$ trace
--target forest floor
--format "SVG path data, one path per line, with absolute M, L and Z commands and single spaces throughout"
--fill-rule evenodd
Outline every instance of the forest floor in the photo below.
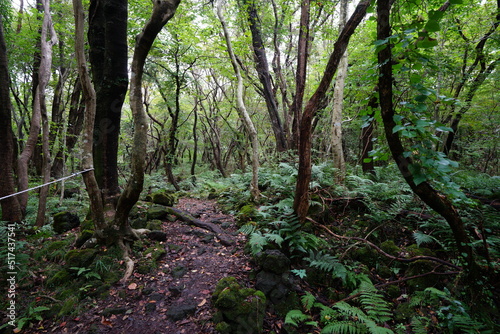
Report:
M 160 244 L 165 247 L 166 254 L 160 261 L 157 269 L 145 275 L 135 272 L 125 286 L 112 286 L 106 299 L 97 300 L 93 307 L 75 318 L 69 318 L 57 323 L 44 322 L 23 333 L 85 333 L 182 334 L 200 334 L 217 333 L 211 320 L 215 311 L 211 302 L 211 297 L 217 283 L 223 277 L 234 276 L 241 285 L 252 287 L 247 274 L 253 270 L 249 256 L 244 254 L 245 236 L 238 233 L 234 217 L 221 213 L 215 201 L 186 198 L 180 200 L 176 207 L 189 213 L 202 221 L 220 224 L 224 222 L 225 230 L 235 242 L 230 246 L 224 246 L 208 231 L 177 220 L 173 222 L 165 221 L 162 226 L 168 237 L 167 241 Z

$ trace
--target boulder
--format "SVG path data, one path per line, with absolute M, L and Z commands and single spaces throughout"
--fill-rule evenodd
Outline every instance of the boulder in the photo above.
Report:
M 56 233 L 61 234 L 79 226 L 80 226 L 80 220 L 78 216 L 67 211 L 63 211 L 53 215 L 53 228 Z

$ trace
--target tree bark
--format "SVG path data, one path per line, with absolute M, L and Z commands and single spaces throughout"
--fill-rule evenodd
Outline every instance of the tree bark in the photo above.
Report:
M 274 132 L 276 144 L 276 148 L 278 152 L 282 152 L 286 150 L 288 145 L 287 146 L 286 138 L 279 115 L 278 104 L 273 90 L 266 52 L 262 38 L 258 15 L 256 5 L 256 0 L 244 0 L 244 4 L 247 10 L 249 23 L 252 36 L 252 44 L 254 53 L 255 65 L 259 79 L 263 87 L 262 92 L 265 100 L 269 115 L 273 132 Z
M 378 107 L 378 97 L 374 95 L 370 99 L 368 103 L 367 109 L 368 111 L 366 115 L 368 118 L 366 122 L 368 125 L 364 126 L 361 131 L 361 158 L 362 170 L 364 173 L 374 175 L 375 173 L 373 157 L 372 159 L 369 155 L 369 152 L 373 150 L 373 136 L 375 120 L 375 111 Z M 373 90 L 378 93 L 378 86 Z
M 350 39 L 355 30 L 366 14 L 366 11 L 369 5 L 370 1 L 361 1 L 358 5 L 343 29 L 334 45 L 334 49 L 330 57 L 319 85 L 315 92 L 307 103 L 303 113 L 300 126 L 299 164 L 299 168 L 293 207 L 295 212 L 299 217 L 304 222 L 309 208 L 309 187 L 311 179 L 311 158 L 312 120 L 316 112 L 320 108 L 340 62 L 340 60 L 346 49 Z
M 346 168 L 342 142 L 342 120 L 343 104 L 345 80 L 348 65 L 347 58 L 347 49 L 342 56 L 339 65 L 335 82 L 333 99 L 332 122 L 332 153 L 333 165 L 338 171 L 335 177 L 336 182 L 339 184 L 343 184 L 345 178 Z M 348 5 L 348 0 L 340 0 L 339 27 L 339 32 L 343 29 L 347 21 Z
M 96 95 L 96 116 L 94 126 L 94 166 L 97 179 L 106 203 L 111 204 L 120 192 L 118 184 L 118 167 L 117 163 L 121 113 L 122 106 L 124 101 L 128 86 L 127 8 L 127 0 L 92 0 L 89 9 L 89 29 L 88 36 L 90 48 L 89 56 Z
M 251 143 L 252 153 L 251 157 L 252 163 L 252 178 L 250 186 L 250 192 L 252 197 L 255 201 L 259 198 L 260 194 L 258 186 L 259 153 L 259 144 L 256 129 L 247 111 L 243 98 L 243 81 L 235 55 L 233 51 L 229 33 L 226 24 L 222 11 L 222 1 L 217 1 L 217 14 L 222 26 L 228 53 L 230 58 L 233 69 L 237 77 L 237 108 L 239 115 L 242 119 L 249 137 Z
M 292 126 L 292 136 L 290 144 L 291 148 L 298 148 L 300 145 L 301 136 L 300 134 L 302 130 L 300 128 L 302 114 L 301 114 L 307 74 L 307 64 L 309 53 L 309 40 L 310 2 L 309 0 L 301 0 L 301 10 L 297 56 L 297 66 L 295 79 L 296 83 L 295 92 L 290 113 L 293 117 Z
M 53 25 L 50 10 L 50 0 L 42 0 L 43 4 L 44 14 L 41 37 L 41 60 L 39 70 L 39 82 L 36 95 L 34 108 L 39 108 L 42 122 L 42 181 L 44 184 L 50 182 L 50 158 L 49 135 L 49 124 L 45 99 L 46 89 L 51 76 L 52 54 L 52 46 L 58 43 L 57 37 Z M 45 224 L 45 219 L 46 205 L 49 188 L 47 184 L 40 189 L 39 198 L 39 203 L 36 221 L 36 225 L 40 227 Z M 49 35 L 51 40 L 46 40 Z
M 8 64 L 7 51 L 3 29 L 2 15 L 0 15 L 0 143 L 3 143 L 0 146 L 0 197 L 11 195 L 15 193 L 14 170 L 15 155 L 14 140 L 14 135 L 12 129 L 12 108 L 9 91 L 10 79 L 8 69 Z M 20 204 L 17 196 L 14 196 L 1 200 L 2 216 L 2 221 L 19 222 L 22 220 L 22 213 Z
M 476 268 L 476 263 L 471 243 L 463 222 L 460 217 L 456 209 L 447 197 L 434 189 L 427 181 L 417 184 L 414 181 L 409 166 L 412 162 L 410 158 L 404 155 L 405 151 L 398 132 L 392 131 L 396 125 L 394 119 L 395 113 L 393 103 L 393 94 L 392 53 L 391 46 L 388 45 L 378 53 L 378 59 L 380 71 L 378 87 L 381 112 L 386 136 L 393 158 L 406 181 L 417 196 L 430 207 L 443 217 L 447 221 L 454 236 L 460 256 L 465 259 L 470 269 Z M 377 3 L 377 40 L 384 40 L 391 36 L 391 27 L 389 19 L 390 15 L 390 0 L 379 0 Z
M 82 167 L 89 172 L 83 173 L 83 177 L 89 197 L 90 205 L 90 214 L 95 227 L 96 235 L 99 238 L 104 238 L 103 232 L 106 227 L 104 216 L 104 208 L 101 193 L 95 175 L 93 168 L 93 148 L 92 141 L 96 108 L 96 95 L 90 77 L 87 66 L 85 57 L 84 24 L 84 12 L 81 0 L 73 0 L 73 5 L 75 21 L 75 51 L 79 76 L 81 82 L 83 98 L 85 102 L 85 112 L 82 139 Z

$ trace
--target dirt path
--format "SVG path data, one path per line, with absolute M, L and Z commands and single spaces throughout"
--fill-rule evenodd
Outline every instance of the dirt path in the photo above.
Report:
M 78 318 L 69 320 L 50 329 L 47 333 L 112 333 L 153 334 L 157 333 L 174 334 L 186 333 L 191 334 L 216 333 L 211 318 L 213 314 L 211 296 L 217 282 L 223 277 L 234 276 L 243 284 L 248 284 L 246 273 L 251 270 L 247 255 L 243 255 L 244 237 L 237 234 L 233 217 L 221 213 L 218 209 L 215 201 L 199 200 L 186 198 L 181 200 L 176 207 L 186 211 L 201 220 L 219 224 L 229 233 L 236 242 L 231 246 L 224 246 L 214 238 L 213 234 L 200 228 L 191 226 L 179 221 L 163 223 L 163 229 L 168 235 L 167 241 L 162 243 L 166 251 L 166 255 L 161 261 L 157 269 L 146 275 L 135 273 L 129 281 L 127 286 L 113 287 L 108 298 L 104 300 L 99 300 L 93 309 L 81 314 Z

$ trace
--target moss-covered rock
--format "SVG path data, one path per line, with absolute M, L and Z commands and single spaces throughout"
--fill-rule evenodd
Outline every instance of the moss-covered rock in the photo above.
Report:
M 240 226 L 245 224 L 256 219 L 258 212 L 254 204 L 248 204 L 243 206 L 242 206 L 237 216 L 238 222 Z
M 93 231 L 89 230 L 83 230 L 75 242 L 75 247 L 78 248 L 82 247 L 85 243 L 85 242 L 91 238 L 92 238 L 93 234 L 94 234 Z
M 72 277 L 70 273 L 66 270 L 61 270 L 56 273 L 51 277 L 47 279 L 47 285 L 51 287 L 61 286 L 65 285 L 72 280 Z
M 147 200 L 155 204 L 157 204 L 167 206 L 172 206 L 176 204 L 177 202 L 177 197 L 175 193 L 167 190 L 162 190 L 155 192 L 146 196 L 146 200 Z
M 157 219 L 153 219 L 155 220 L 151 220 L 146 223 L 146 229 L 153 230 L 157 230 L 161 231 L 162 229 L 162 221 Z
M 169 214 L 169 213 L 166 207 L 162 205 L 153 205 L 148 209 L 147 214 L 147 219 L 148 221 L 155 220 L 162 220 L 167 218 Z
M 80 226 L 80 220 L 78 216 L 71 213 L 67 211 L 63 211 L 63 212 L 56 213 L 53 217 L 53 228 L 56 233 L 60 234 L 70 230 L 79 226 Z
M 65 257 L 66 265 L 69 268 L 75 267 L 78 268 L 85 268 L 89 267 L 97 255 L 98 251 L 94 249 L 76 249 L 68 252 Z
M 216 287 L 213 297 L 215 307 L 219 310 L 219 314 L 214 318 L 222 319 L 217 326 L 222 333 L 247 334 L 253 334 L 262 333 L 263 329 L 263 323 L 265 312 L 266 298 L 263 292 L 254 289 L 244 288 L 238 283 L 234 277 L 227 277 L 220 280 Z
M 290 270 L 290 264 L 291 262 L 289 258 L 284 255 L 281 251 L 277 250 L 267 250 L 257 255 L 257 262 L 261 267 L 265 271 L 271 272 L 277 274 L 281 274 L 286 272 Z
M 400 254 L 401 250 L 394 242 L 393 240 L 388 240 L 381 243 L 380 248 L 385 252 L 389 254 L 394 256 L 398 256 Z
M 75 313 L 75 307 L 78 303 L 78 298 L 74 296 L 70 297 L 65 300 L 63 305 L 60 310 L 58 315 L 60 316 L 71 315 L 74 311 Z

